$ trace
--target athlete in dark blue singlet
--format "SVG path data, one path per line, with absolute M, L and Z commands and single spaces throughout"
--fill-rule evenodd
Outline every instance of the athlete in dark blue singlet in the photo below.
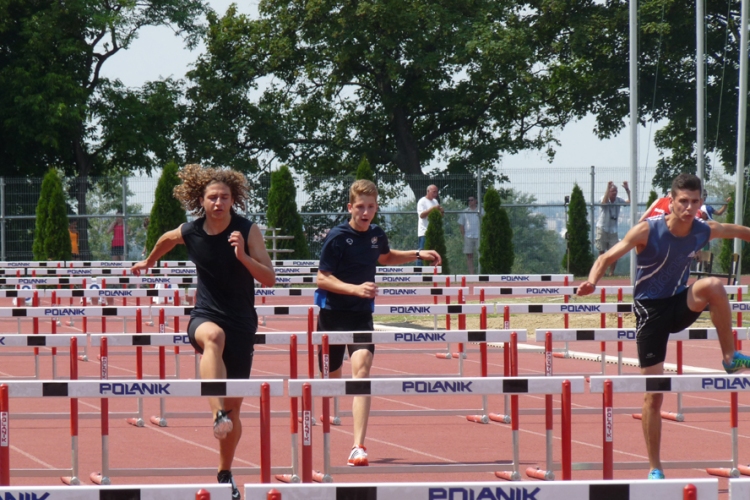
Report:
M 689 265 L 695 254 L 711 239 L 721 238 L 750 240 L 750 227 L 699 220 L 695 217 L 702 204 L 700 178 L 689 174 L 682 174 L 674 179 L 671 191 L 671 213 L 650 218 L 636 224 L 619 243 L 598 258 L 591 270 L 587 281 L 578 286 L 578 296 L 591 294 L 609 265 L 634 248 L 637 255 L 637 273 L 634 294 L 634 307 L 637 323 L 636 339 L 642 375 L 662 375 L 669 334 L 688 328 L 708 306 L 712 322 L 716 328 L 723 356 L 722 364 L 727 373 L 737 373 L 750 367 L 750 358 L 735 350 L 731 324 L 732 318 L 729 302 L 722 281 L 714 277 L 703 278 L 688 286 Z M 651 469 L 649 479 L 664 479 L 660 457 L 661 411 L 663 397 L 662 393 L 647 393 L 644 398 L 642 424 Z

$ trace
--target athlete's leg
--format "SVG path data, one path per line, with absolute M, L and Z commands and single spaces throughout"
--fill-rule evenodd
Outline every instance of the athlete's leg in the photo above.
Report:
M 687 303 L 690 310 L 697 312 L 704 310 L 707 305 L 709 306 L 711 319 L 717 331 L 724 361 L 728 363 L 732 361 L 735 349 L 732 331 L 732 315 L 727 295 L 721 280 L 715 277 L 708 277 L 697 280 L 688 290 Z
M 646 445 L 650 469 L 656 469 L 663 470 L 660 459 L 660 443 L 662 423 L 661 420 L 661 410 L 663 399 L 663 394 L 659 393 L 645 393 L 642 411 L 642 427 Z M 645 368 L 641 368 L 641 374 L 646 375 L 659 375 L 663 374 L 663 362 Z
M 371 400 L 370 396 L 354 396 L 352 411 L 353 416 L 354 446 L 363 446 L 365 438 L 369 416 Z M 373 353 L 366 349 L 357 349 L 351 356 L 351 360 L 352 374 L 353 378 L 368 378 L 373 360 Z
M 240 417 L 240 412 L 243 398 L 224 398 L 224 410 L 228 412 L 228 416 L 231 420 L 233 424 L 233 429 L 228 433 L 224 439 L 219 440 L 219 449 L 220 457 L 218 471 L 231 470 L 233 460 L 236 448 L 242 434 L 242 427 Z
M 223 329 L 213 322 L 207 321 L 199 325 L 195 333 L 195 340 L 204 352 L 200 362 L 200 375 L 202 380 L 215 379 L 226 379 L 227 375 L 226 368 L 222 356 L 225 344 L 225 333 Z M 223 398 L 208 398 L 209 402 L 214 418 L 219 410 L 225 409 Z

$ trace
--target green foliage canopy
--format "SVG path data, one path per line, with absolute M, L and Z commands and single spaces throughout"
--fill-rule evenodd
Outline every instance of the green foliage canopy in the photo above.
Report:
M 568 210 L 567 235 L 568 241 L 568 250 L 563 258 L 563 268 L 568 270 L 576 276 L 587 276 L 593 264 L 594 258 L 591 251 L 590 232 L 590 226 L 587 219 L 587 210 L 583 193 L 577 183 L 576 183 L 571 194 Z
M 484 215 L 481 222 L 480 243 L 479 249 L 480 255 L 480 265 L 483 274 L 510 274 L 515 258 L 513 244 L 513 234 L 507 212 L 502 206 L 500 195 L 494 188 L 489 188 L 485 194 L 483 201 Z
M 428 226 L 425 235 L 425 249 L 434 250 L 441 256 L 442 264 L 442 274 L 450 274 L 450 267 L 445 238 L 444 225 L 444 216 L 437 210 L 433 210 L 428 216 Z M 426 260 L 424 265 L 431 265 Z

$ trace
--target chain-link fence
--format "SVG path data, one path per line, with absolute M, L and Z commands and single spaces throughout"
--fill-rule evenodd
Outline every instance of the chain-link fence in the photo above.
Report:
M 627 167 L 602 168 L 586 167 L 565 169 L 536 167 L 525 169 L 506 169 L 501 172 L 475 175 L 448 175 L 444 173 L 423 177 L 379 176 L 377 182 L 381 192 L 379 222 L 386 230 L 393 248 L 412 249 L 417 247 L 417 200 L 425 195 L 427 186 L 434 183 L 439 189 L 439 199 L 445 210 L 445 232 L 451 273 L 466 273 L 466 260 L 462 252 L 463 242 L 457 219 L 466 208 L 468 196 L 476 196 L 480 203 L 487 186 L 494 185 L 500 192 L 511 222 L 516 256 L 513 271 L 521 273 L 559 272 L 565 248 L 566 207 L 564 201 L 576 183 L 580 186 L 590 207 L 589 220 L 593 252 L 593 230 L 599 211 L 598 205 L 610 180 L 619 185 L 630 176 Z M 111 259 L 112 224 L 118 211 L 122 212 L 126 233 L 125 260 L 139 260 L 143 252 L 146 234 L 144 222 L 152 207 L 158 179 L 145 177 L 65 179 L 64 184 L 68 196 L 69 218 L 78 221 L 80 257 L 87 260 Z M 41 187 L 41 178 L 0 178 L 0 251 L 2 260 L 31 260 L 36 207 Z M 347 221 L 348 188 L 353 177 L 298 177 L 296 202 L 301 214 L 312 258 L 317 258 L 327 231 L 333 226 Z M 254 195 L 245 215 L 261 225 L 266 225 L 266 201 L 271 176 L 265 174 L 250 180 Z M 642 212 L 651 187 L 650 178 L 639 184 L 638 199 Z M 623 208 L 620 212 L 620 236 L 631 224 L 629 210 Z M 629 266 L 626 258 L 618 266 L 618 273 L 626 274 Z

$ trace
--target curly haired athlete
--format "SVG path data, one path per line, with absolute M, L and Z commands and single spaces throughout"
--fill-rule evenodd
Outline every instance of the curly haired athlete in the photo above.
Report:
M 235 209 L 244 209 L 249 194 L 246 179 L 238 172 L 226 169 L 202 168 L 198 165 L 188 165 L 178 174 L 183 182 L 174 188 L 174 196 L 181 201 L 184 207 L 199 218 L 163 234 L 158 240 L 147 259 L 134 265 L 130 270 L 136 275 L 154 266 L 161 257 L 179 244 L 186 245 L 190 259 L 195 264 L 199 280 L 196 301 L 188 327 L 189 342 L 201 353 L 200 374 L 202 379 L 245 379 L 249 377 L 252 365 L 254 337 L 258 322 L 254 304 L 254 279 L 267 286 L 275 285 L 275 273 L 260 230 L 257 225 L 237 214 Z M 208 398 L 214 417 L 214 434 L 219 440 L 219 483 L 232 483 L 232 499 L 239 499 L 240 495 L 231 473 L 232 462 L 242 431 L 240 416 L 242 398 Z

